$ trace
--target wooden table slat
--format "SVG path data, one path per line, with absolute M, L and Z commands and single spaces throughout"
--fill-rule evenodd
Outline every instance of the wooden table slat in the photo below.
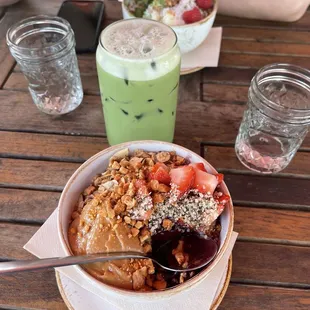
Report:
M 61 161 L 84 162 L 85 160 L 109 146 L 106 138 L 96 137 L 85 137 L 65 135 L 40 134 L 17 132 L 10 132 L 0 131 L 0 156 L 5 157 L 17 157 L 35 159 L 45 159 Z
M 287 245 L 281 245 L 258 243 L 237 241 L 233 251 L 234 265 L 232 277 L 238 279 L 245 279 L 254 282 L 268 282 L 295 283 L 310 287 L 310 283 L 308 275 L 308 260 L 310 253 L 310 247 L 302 247 Z M 29 253 L 22 247 L 39 228 L 35 226 L 19 225 L 7 223 L 0 223 L 0 245 L 3 250 L 0 257 L 2 259 L 29 259 L 34 257 Z M 298 256 L 298 264 L 296 264 L 294 257 Z M 10 244 L 12 245 L 9 247 L 5 245 Z
M 57 286 L 53 270 L 34 272 L 32 272 L 2 277 L 0 279 L 0 289 L 4 294 L 0 301 L 0 306 L 5 307 L 18 307 L 22 308 L 60 310 L 67 309 L 60 296 Z M 308 310 L 310 303 L 309 290 L 299 289 L 277 288 L 266 288 L 261 286 L 230 284 L 227 293 L 219 310 L 236 309 L 241 310 L 261 310 L 263 305 L 264 309 L 282 310 Z
M 60 192 L 51 192 L 32 190 L 12 189 L 4 188 L 0 188 L 0 220 L 8 222 L 17 222 L 42 223 L 50 216 L 57 206 L 60 196 Z
M 308 30 L 302 31 L 298 31 L 290 30 L 284 27 L 279 29 L 262 28 L 228 27 L 223 27 L 223 39 L 229 39 L 233 40 L 235 39 L 240 40 L 240 39 L 259 42 L 288 43 L 306 44 L 310 44 L 310 39 L 308 34 Z
M 261 240 L 271 239 L 284 244 L 288 241 L 299 243 L 310 244 L 310 236 L 308 232 L 309 212 L 289 210 L 290 209 L 282 210 L 271 209 L 265 206 L 259 208 L 235 206 L 235 224 L 234 229 L 239 232 L 239 237 Z M 57 207 L 60 193 L 34 190 L 0 188 L 0 219 L 6 221 L 14 221 L 36 223 L 43 223 L 54 210 Z
M 213 166 L 222 171 L 227 171 L 249 173 L 253 173 L 243 165 L 241 163 L 236 156 L 234 147 L 216 146 L 208 145 L 204 147 L 204 156 L 206 160 L 210 162 Z M 303 177 L 310 178 L 310 162 L 308 161 L 309 155 L 309 151 L 305 152 L 299 151 L 292 160 L 290 164 L 283 170 L 277 175 L 280 176 L 288 174 L 293 177 Z
M 253 19 L 245 19 L 241 18 L 218 15 L 214 24 L 218 26 L 233 27 L 242 27 L 247 28 L 251 27 L 255 28 L 272 29 L 278 29 L 295 30 L 296 32 L 302 30 L 308 30 L 310 26 L 310 12 L 307 10 L 303 17 L 302 17 L 297 21 L 292 23 L 292 22 L 265 21 Z
M 310 198 L 310 193 L 308 190 L 310 187 L 310 179 L 300 179 L 296 178 L 293 183 L 288 177 L 278 178 L 276 183 L 274 177 L 255 175 L 245 175 L 226 173 L 225 178 L 226 183 L 234 200 L 246 202 L 272 204 L 276 203 L 281 204 L 309 206 Z M 62 190 L 67 181 L 73 173 L 80 165 L 75 163 L 57 162 L 42 161 L 15 159 L 2 158 L 0 167 L 2 175 L 0 183 L 3 186 L 10 186 L 22 188 L 53 190 Z
M 281 310 L 305 310 L 309 309 L 310 301 L 310 297 L 309 290 L 278 288 L 245 285 L 231 284 L 228 289 L 227 293 L 222 303 L 218 309 L 223 310 L 231 309 L 236 310 L 260 310 L 264 309 Z

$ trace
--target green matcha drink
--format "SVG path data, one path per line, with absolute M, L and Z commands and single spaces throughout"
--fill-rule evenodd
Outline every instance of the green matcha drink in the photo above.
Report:
M 173 141 L 175 123 L 180 67 L 180 54 L 175 34 L 171 28 L 158 22 L 144 19 L 130 19 L 117 22 L 109 26 L 102 32 L 96 54 L 98 75 L 108 142 L 112 145 L 128 141 L 149 139 L 167 141 Z

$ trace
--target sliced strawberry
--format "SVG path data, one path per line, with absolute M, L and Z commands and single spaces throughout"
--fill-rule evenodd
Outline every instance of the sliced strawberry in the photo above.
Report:
M 142 186 L 146 186 L 146 181 L 141 179 L 139 179 L 135 181 L 135 187 L 138 189 L 144 187 Z
M 225 194 L 224 194 L 217 199 L 219 202 L 220 203 L 225 205 L 230 199 L 230 196 Z
M 225 205 L 223 204 L 218 204 L 218 209 L 217 207 L 218 215 L 220 215 L 222 213 L 225 208 Z
M 146 211 L 142 217 L 143 220 L 149 220 L 149 219 L 151 216 L 153 212 L 153 209 L 149 209 L 151 210 Z
M 206 172 L 206 171 L 205 167 L 203 163 L 193 163 L 189 165 L 192 166 L 196 171 L 196 169 Z
M 187 166 L 183 166 L 173 169 L 171 169 L 170 173 L 171 179 L 171 183 L 177 185 L 178 190 L 183 194 L 184 193 L 190 189 L 192 185 L 195 178 L 195 172 L 194 168 L 188 165 Z
M 171 181 L 171 178 L 169 174 L 164 168 L 160 167 L 156 172 L 154 176 L 154 179 L 159 181 L 159 183 L 163 183 L 164 184 L 169 185 Z
M 151 179 L 157 180 L 161 183 L 168 185 L 170 184 L 171 179 L 169 173 L 169 169 L 165 164 L 161 163 L 156 163 L 152 169 L 150 174 L 149 175 L 149 180 L 153 180 Z
M 207 10 L 213 7 L 213 0 L 196 0 L 196 3 L 198 7 L 204 10 Z
M 218 183 L 219 185 L 222 181 L 223 183 L 224 177 L 224 175 L 222 174 L 217 174 L 216 176 L 218 181 Z
M 205 194 L 208 193 L 212 195 L 214 191 L 218 184 L 218 180 L 217 180 L 216 176 L 213 175 L 206 172 L 200 171 L 202 170 L 196 170 L 196 175 L 193 186 L 195 188 L 200 192 Z
M 217 199 L 219 203 L 218 206 L 218 211 L 219 215 L 222 213 L 225 208 L 226 203 L 230 200 L 230 196 L 225 194 L 224 194 Z
M 152 172 L 156 172 L 160 167 L 164 169 L 169 172 L 169 169 L 164 163 L 158 162 L 153 166 L 152 171 Z
M 183 19 L 186 24 L 194 23 L 200 21 L 203 17 L 201 12 L 198 7 L 195 7 L 191 10 L 185 11 L 182 16 Z

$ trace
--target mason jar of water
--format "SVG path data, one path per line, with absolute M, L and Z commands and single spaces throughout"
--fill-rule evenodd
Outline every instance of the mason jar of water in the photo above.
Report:
M 273 64 L 265 67 L 258 71 L 251 82 L 248 95 L 248 105 L 243 118 L 236 141 L 235 148 L 236 154 L 243 165 L 252 170 L 263 173 L 272 173 L 279 172 L 287 166 L 294 156 L 307 134 L 310 121 L 310 71 L 299 67 L 287 64 Z
M 64 114 L 72 111 L 79 106 L 83 98 L 83 92 L 82 87 L 75 49 L 75 40 L 73 31 L 69 23 L 60 17 L 46 16 L 41 15 L 25 19 L 19 22 L 10 28 L 7 33 L 7 43 L 11 53 L 16 60 L 20 69 L 24 74 L 28 82 L 28 87 L 33 100 L 37 107 L 43 112 L 54 115 Z

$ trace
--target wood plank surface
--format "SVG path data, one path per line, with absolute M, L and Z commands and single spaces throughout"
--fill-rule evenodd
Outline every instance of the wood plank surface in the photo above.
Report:
M 106 138 L 96 137 L 84 137 L 65 135 L 39 134 L 18 132 L 12 132 L 0 131 L 0 157 L 15 157 L 35 159 L 45 159 L 61 161 L 83 162 L 95 154 L 108 147 L 109 146 Z
M 81 164 L 59 162 L 41 161 L 29 160 L 11 159 L 4 158 L 0 160 L 0 171 L 2 176 L 0 182 L 0 186 L 10 186 L 24 188 L 46 189 L 55 190 L 62 190 L 65 184 L 69 179 L 73 173 Z
M 35 106 L 30 98 L 29 94 L 22 92 L 12 92 L 4 90 L 0 92 L 0 99 L 2 103 L 0 106 L 0 114 L 7 116 L 0 119 L 0 130 L 23 131 L 64 134 L 105 136 L 105 131 L 100 98 L 96 96 L 85 96 L 84 101 L 78 109 L 72 113 L 59 117 L 53 117 L 40 112 Z M 197 101 L 193 102 L 180 102 L 178 106 L 176 125 L 175 138 L 175 142 L 184 141 L 184 146 L 189 145 L 191 141 L 206 142 L 211 141 L 215 143 L 234 143 L 239 127 L 245 107 L 244 105 L 233 105 L 221 102 L 211 103 Z M 304 139 L 303 148 L 310 148 L 310 134 Z
M 230 284 L 226 295 L 222 303 L 218 309 L 221 310 L 260 310 L 264 309 L 273 310 L 305 310 L 309 309 L 310 303 L 310 295 L 309 290 L 296 289 L 278 288 L 259 286 L 254 286 L 234 284 Z
M 101 136 L 105 136 L 105 131 L 100 98 L 95 96 L 85 96 L 84 101 L 78 109 L 72 113 L 59 117 L 53 117 L 40 112 L 35 106 L 30 98 L 29 94 L 22 92 L 12 92 L 4 90 L 0 92 L 0 99 L 2 103 L 0 106 L 0 114 L 7 116 L 0 119 L 0 130 L 28 131 L 33 132 L 65 134 L 84 135 Z M 178 106 L 175 136 L 175 141 L 178 142 L 183 139 L 186 147 L 191 141 L 206 142 L 210 141 L 217 142 L 234 143 L 239 127 L 245 107 L 244 105 L 233 105 L 221 102 L 211 103 L 195 101 L 196 102 L 180 102 Z M 310 134 L 304 140 L 303 147 L 310 148 Z
M 235 279 L 241 279 L 250 280 L 253 282 L 274 282 L 302 284 L 310 287 L 310 280 L 308 276 L 308 260 L 310 253 L 310 247 L 301 247 L 289 245 L 282 245 L 259 243 L 237 241 L 233 251 L 234 265 L 232 276 Z M 39 228 L 39 227 L 7 223 L 0 223 L 0 245 L 3 250 L 0 257 L 2 259 L 28 259 L 33 256 L 22 248 L 23 246 Z M 297 264 L 293 257 L 298 257 L 298 264 Z M 57 236 L 51 236 L 51 238 L 57 238 Z
M 279 178 L 275 178 L 271 176 L 247 175 L 225 173 L 225 181 L 228 187 L 234 201 L 238 201 L 254 203 L 273 204 L 287 204 L 291 206 L 300 205 L 310 207 L 310 179 L 295 179 L 293 180 L 287 177 Z
M 98 83 L 98 79 L 95 65 L 94 56 L 92 57 L 83 58 L 79 57 L 79 61 L 81 64 L 81 77 L 83 86 L 83 90 L 85 95 L 100 95 L 99 87 Z M 182 76 L 180 80 L 179 95 L 179 101 L 191 101 L 200 100 L 201 96 L 201 89 L 200 85 L 201 77 L 202 72 L 197 72 L 190 75 Z M 5 84 L 3 88 L 9 90 L 18 90 L 28 92 L 27 82 L 22 73 L 17 70 L 12 73 Z
M 309 216 L 309 212 L 289 210 L 278 210 L 265 207 L 255 208 L 245 206 L 241 207 L 235 206 L 235 225 L 234 229 L 239 232 L 239 237 L 261 240 L 271 239 L 284 244 L 288 241 L 303 244 L 309 245 L 310 241 L 310 236 L 308 232 Z M 42 224 L 54 210 L 57 207 L 60 193 L 34 190 L 28 190 L 0 188 L 0 219 L 6 221 L 12 221 L 38 223 Z
M 225 84 L 240 85 L 245 85 L 249 86 L 250 84 L 251 79 L 253 78 L 257 71 L 256 69 L 248 68 L 236 68 L 222 67 L 218 67 L 216 68 L 212 68 L 212 70 L 209 68 L 205 68 L 203 71 L 203 82 L 206 83 L 210 82 L 213 83 Z
M 310 12 L 306 10 L 306 12 L 298 21 L 294 22 L 284 22 L 260 20 L 250 19 L 246 19 L 240 18 L 221 15 L 217 15 L 215 25 L 219 26 L 232 27 L 254 28 L 269 29 L 282 29 L 299 31 L 308 30 L 310 27 Z
M 6 82 L 3 88 L 3 89 L 14 90 L 19 90 L 23 91 L 28 92 L 28 87 L 27 82 L 25 78 L 21 72 L 16 71 L 12 73 Z M 100 95 L 100 94 L 97 75 L 93 74 L 82 74 L 81 72 L 81 77 L 83 88 L 84 94 L 89 95 Z
M 22 225 L 7 223 L 0 223 L 0 246 L 1 250 L 0 259 L 2 260 L 7 259 L 12 260 L 30 259 L 34 258 L 32 254 L 23 249 L 24 244 L 27 243 L 31 236 L 37 231 L 39 227 L 35 226 L 30 226 Z
M 26 309 L 43 309 L 60 310 L 67 309 L 60 296 L 56 283 L 54 271 L 48 270 L 49 271 L 32 272 L 11 276 L 5 276 L 5 278 L 0 277 L 0 290 L 4 293 L 0 300 L 0 307 L 14 307 Z M 276 288 L 268 288 L 261 286 L 243 285 L 232 283 L 229 287 L 226 295 L 218 310 L 261 310 L 262 308 L 276 310 L 308 310 L 310 303 L 309 290 L 298 289 Z
M 11 222 L 38 223 L 42 224 L 51 214 L 58 205 L 58 201 L 60 197 L 60 193 L 56 192 L 51 192 L 31 190 L 12 189 L 4 188 L 0 188 L 0 221 Z
M 272 204 L 274 203 L 281 204 L 310 206 L 310 179 L 297 178 L 293 181 L 287 177 L 278 178 L 276 182 L 274 176 L 248 175 L 225 173 L 225 181 L 234 200 L 244 202 Z M 75 163 L 57 162 L 28 160 L 4 158 L 0 160 L 0 171 L 2 175 L 0 185 L 14 187 L 23 188 L 53 190 L 61 190 L 73 173 L 80 165 Z
M 206 145 L 204 148 L 204 158 L 208 161 L 217 169 L 225 172 L 229 171 L 233 172 L 252 173 L 256 173 L 251 171 L 241 164 L 241 163 L 236 156 L 234 147 L 233 147 Z M 297 177 L 301 177 L 310 178 L 310 171 L 309 152 L 298 151 L 295 156 L 287 167 L 277 175 L 282 175 L 287 174 L 291 176 Z
M 219 62 L 219 66 L 247 68 L 252 68 L 259 69 L 264 66 L 274 63 L 285 63 L 292 64 L 303 67 L 309 69 L 310 67 L 309 57 L 300 56 L 300 57 L 291 56 L 273 55 L 269 55 L 249 54 L 239 53 L 221 52 Z
M 265 207 L 258 208 L 242 207 L 234 206 L 235 217 L 234 230 L 239 233 L 239 237 L 254 240 L 252 239 L 261 240 L 272 240 L 284 244 L 292 242 L 310 246 L 310 236 L 308 232 L 310 213 L 308 212 L 288 210 L 281 210 L 269 209 Z
M 268 28 L 267 29 L 261 28 L 227 27 L 223 27 L 223 39 L 240 40 L 240 39 L 244 40 L 260 42 L 287 43 L 308 44 L 310 43 L 310 39 L 308 34 L 308 30 L 300 31 L 289 30 L 285 28 L 276 29 L 272 29 Z
M 243 40 L 227 40 L 223 39 L 221 46 L 221 51 L 225 52 L 238 53 L 244 53 L 266 55 L 277 55 L 282 56 L 280 55 L 298 56 L 309 57 L 310 53 L 310 45 L 306 44 L 283 43 L 275 42 L 262 42 Z
M 232 103 L 246 103 L 248 99 L 248 94 L 249 86 L 234 85 L 218 84 L 213 84 L 209 83 L 207 84 L 203 84 L 203 95 L 202 100 L 205 101 L 216 101 Z
M 61 161 L 78 162 L 82 163 L 90 157 L 109 146 L 106 138 L 94 137 L 86 137 L 66 135 L 39 134 L 19 132 L 12 132 L 0 131 L 0 157 L 5 157 L 37 159 L 45 159 Z M 208 145 L 204 147 L 204 157 L 217 169 L 221 171 L 252 173 L 240 163 L 235 154 L 234 147 Z M 282 175 L 291 175 L 297 177 L 301 177 L 310 178 L 310 164 L 308 160 L 309 153 L 301 151 L 297 153 L 288 167 L 279 174 Z
M 50 270 L 34 272 L 29 272 L 3 276 L 0 277 L 0 289 L 1 293 L 0 300 L 0 306 L 9 309 L 36 309 L 63 310 L 67 309 L 61 297 L 57 287 L 54 270 L 50 269 Z
M 264 282 L 304 284 L 306 288 L 310 288 L 309 267 L 310 247 L 288 246 L 282 245 L 246 242 L 237 242 L 234 247 L 233 252 L 234 266 L 232 274 L 232 278 L 237 282 L 237 279 L 252 280 L 260 282 Z

